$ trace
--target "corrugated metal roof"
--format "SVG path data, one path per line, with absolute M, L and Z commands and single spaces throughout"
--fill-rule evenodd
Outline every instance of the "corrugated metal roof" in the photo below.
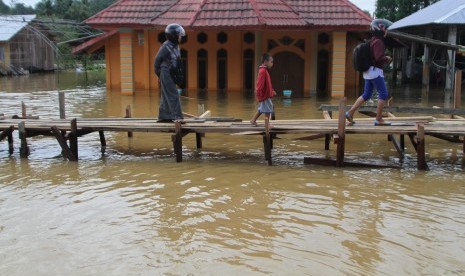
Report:
M 26 26 L 34 19 L 36 18 L 36 15 L 3 15 L 1 16 L 0 17 L 0 41 L 8 41 L 21 30 Z
M 171 1 L 149 0 L 121 0 L 85 21 L 90 25 L 96 27 L 120 27 L 136 25 L 145 26 L 165 26 L 170 23 L 176 22 L 188 28 L 222 28 L 229 27 L 235 28 L 240 27 L 244 28 L 257 27 L 282 28 L 309 27 L 316 26 L 354 28 L 368 28 L 371 18 L 348 0 L 226 0 L 185 0 Z
M 435 24 L 465 24 L 465 0 L 442 0 L 431 5 L 425 8 L 420 10 L 415 13 L 400 20 L 395 22 L 389 29 L 397 29 L 407 27 L 424 25 Z

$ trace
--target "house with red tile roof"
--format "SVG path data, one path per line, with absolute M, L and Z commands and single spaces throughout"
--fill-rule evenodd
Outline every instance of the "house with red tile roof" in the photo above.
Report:
M 107 75 L 107 88 L 119 90 L 124 94 L 133 94 L 140 90 L 158 90 L 158 81 L 153 68 L 154 57 L 164 40 L 164 28 L 171 23 L 181 24 L 188 34 L 180 45 L 182 57 L 186 70 L 186 79 L 185 90 L 224 90 L 228 92 L 254 90 L 255 76 L 262 54 L 266 52 L 274 56 L 274 66 L 270 72 L 275 90 L 280 93 L 284 90 L 292 90 L 294 97 L 307 96 L 313 93 L 322 96 L 343 96 L 356 88 L 359 82 L 359 76 L 351 66 L 352 50 L 359 40 L 368 30 L 371 18 L 348 0 L 120 0 L 85 21 L 89 26 L 106 31 L 104 35 L 93 39 L 75 48 L 74 53 L 90 52 L 105 48 Z

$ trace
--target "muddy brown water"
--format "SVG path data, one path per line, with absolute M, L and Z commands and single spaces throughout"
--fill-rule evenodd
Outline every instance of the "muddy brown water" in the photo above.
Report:
M 106 133 L 108 147 L 105 155 L 101 156 L 98 133 L 79 138 L 79 162 L 63 161 L 56 139 L 48 137 L 29 138 L 31 153 L 28 159 L 19 159 L 19 145 L 15 133 L 15 153 L 9 157 L 7 142 L 0 142 L 0 275 L 216 275 L 220 273 L 230 275 L 465 275 L 465 178 L 462 146 L 427 137 L 426 144 L 429 171 L 416 171 L 416 154 L 409 143 L 406 158 L 401 161 L 385 136 L 348 136 L 345 157 L 351 161 L 400 165 L 398 169 L 337 168 L 302 164 L 305 156 L 334 157 L 334 145 L 325 153 L 323 140 L 299 141 L 298 136 L 284 135 L 274 142 L 273 166 L 268 166 L 263 157 L 263 146 L 260 138 L 209 134 L 203 141 L 203 150 L 195 150 L 195 137 L 187 136 L 184 140 L 184 161 L 176 164 L 168 134 L 135 133 L 130 140 L 125 133 Z M 57 90 L 66 92 L 66 117 L 123 117 L 125 107 L 130 103 L 134 117 L 155 117 L 158 112 L 158 93 L 140 92 L 133 98 L 105 90 L 104 73 L 83 74 L 61 73 L 0 79 L 0 112 L 6 115 L 21 114 L 21 100 L 26 103 L 28 114 L 48 118 L 59 118 Z M 183 111 L 196 114 L 200 103 L 214 115 L 249 119 L 256 108 L 252 94 L 242 93 L 183 93 Z M 274 100 L 278 117 L 282 119 L 321 118 L 320 103 L 338 103 L 313 98 Z M 390 91 L 399 104 L 419 106 L 440 105 L 440 92 L 431 92 L 426 99 L 418 89 L 404 88 Z

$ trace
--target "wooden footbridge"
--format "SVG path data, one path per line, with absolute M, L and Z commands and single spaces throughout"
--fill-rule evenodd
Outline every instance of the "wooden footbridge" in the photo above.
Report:
M 61 148 L 63 156 L 68 159 L 74 161 L 78 161 L 78 138 L 90 133 L 99 132 L 102 154 L 106 148 L 105 132 L 127 132 L 130 138 L 134 132 L 149 132 L 170 134 L 172 138 L 173 148 L 177 162 L 182 162 L 182 147 L 183 137 L 193 133 L 196 137 L 196 145 L 197 149 L 202 149 L 202 138 L 209 133 L 222 133 L 226 135 L 255 135 L 262 138 L 264 147 L 264 156 L 270 166 L 272 162 L 273 138 L 277 135 L 297 134 L 302 136 L 299 140 L 307 140 L 324 139 L 324 149 L 329 151 L 331 140 L 336 144 L 336 152 L 334 160 L 306 157 L 304 163 L 341 166 L 369 166 L 365 164 L 355 164 L 344 161 L 345 145 L 346 136 L 352 134 L 387 135 L 401 157 L 405 153 L 405 136 L 410 140 L 417 152 L 417 168 L 421 170 L 427 169 L 425 137 L 429 135 L 455 143 L 461 143 L 465 153 L 465 119 L 460 117 L 448 119 L 437 119 L 431 116 L 396 117 L 390 113 L 391 126 L 374 126 L 372 118 L 356 119 L 356 123 L 350 126 L 346 125 L 344 114 L 347 109 L 344 98 L 338 106 L 322 106 L 323 119 L 287 120 L 261 121 L 258 126 L 254 126 L 247 122 L 232 118 L 215 118 L 209 117 L 209 112 L 205 112 L 201 116 L 187 119 L 183 122 L 167 123 L 158 123 L 152 118 L 84 118 L 62 119 L 41 119 L 24 116 L 15 118 L 0 117 L 0 141 L 7 140 L 9 147 L 9 154 L 13 154 L 13 133 L 17 130 L 20 141 L 20 157 L 27 158 L 30 150 L 27 138 L 37 136 L 54 136 Z M 465 110 L 459 109 L 448 113 L 442 110 L 442 112 L 451 115 L 465 115 Z M 338 118 L 331 118 L 334 110 L 338 110 Z M 428 109 L 421 112 L 427 113 Z M 397 109 L 393 111 L 402 112 Z

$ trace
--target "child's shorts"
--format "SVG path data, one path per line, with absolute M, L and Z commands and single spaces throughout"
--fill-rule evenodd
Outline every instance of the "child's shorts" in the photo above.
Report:
M 271 100 L 271 98 L 269 98 L 261 102 L 259 102 L 258 108 L 258 112 L 262 113 L 267 114 L 273 113 L 273 104 Z

